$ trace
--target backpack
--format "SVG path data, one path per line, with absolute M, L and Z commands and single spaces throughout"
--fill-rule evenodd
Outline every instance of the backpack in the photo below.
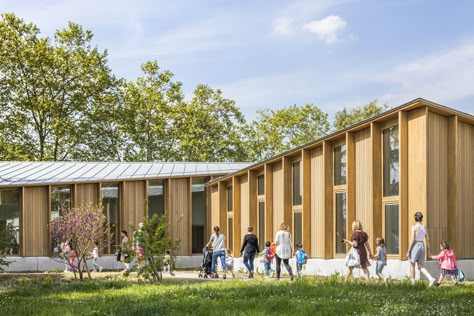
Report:
M 300 249 L 299 252 L 298 264 L 306 264 L 307 262 L 308 257 L 306 252 L 302 249 Z
M 274 243 L 272 243 L 269 249 L 265 254 L 265 258 L 271 260 L 275 257 L 276 251 L 276 244 Z

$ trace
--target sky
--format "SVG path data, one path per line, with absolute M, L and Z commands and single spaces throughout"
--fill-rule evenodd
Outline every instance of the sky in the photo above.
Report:
M 174 72 L 174 81 L 182 81 L 184 94 L 189 98 L 197 84 L 204 84 L 222 90 L 224 97 L 232 99 L 248 119 L 255 118 L 257 109 L 277 109 L 295 104 L 313 103 L 331 115 L 345 107 L 361 106 L 375 99 L 392 107 L 398 106 L 419 97 L 474 115 L 474 1 L 416 0 L 298 0 L 291 1 L 273 0 L 262 1 L 198 0 L 149 1 L 101 0 L 36 1 L 0 0 L 0 13 L 12 12 L 26 21 L 36 24 L 44 36 L 52 36 L 55 30 L 65 28 L 69 20 L 78 23 L 95 34 L 93 42 L 100 50 L 108 50 L 109 65 L 116 76 L 134 80 L 140 75 L 140 65 L 149 60 L 157 60 L 162 70 Z

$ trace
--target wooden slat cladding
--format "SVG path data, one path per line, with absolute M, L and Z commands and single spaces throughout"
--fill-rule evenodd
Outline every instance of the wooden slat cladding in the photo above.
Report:
M 189 178 L 180 178 L 176 179 L 170 179 L 169 182 L 170 191 L 172 192 L 169 203 L 170 207 L 169 209 L 170 219 L 171 235 L 173 239 L 178 239 L 180 240 L 178 252 L 175 254 L 180 255 L 187 255 L 191 254 L 191 221 L 192 219 L 190 197 L 190 189 L 191 187 Z
M 370 129 L 366 129 L 359 132 L 355 133 L 355 211 L 355 217 L 363 223 L 364 229 L 370 237 L 371 244 L 372 246 L 375 239 L 374 231 L 371 224 L 373 221 L 373 217 L 371 189 L 371 179 L 370 175 L 371 163 L 371 148 Z
M 280 162 L 272 165 L 273 177 L 273 231 L 276 233 L 279 229 L 280 224 L 284 222 L 284 217 L 283 194 L 284 190 L 283 181 L 283 172 L 282 163 Z
M 411 236 L 409 236 L 409 232 L 408 203 L 408 113 L 400 110 L 399 115 L 399 143 L 400 183 L 399 191 L 400 213 L 400 254 L 401 258 L 405 259 L 405 255 L 408 250 Z
M 311 237 L 312 241 L 311 248 L 311 257 L 324 258 L 324 250 L 323 243 L 326 237 L 325 226 L 324 199 L 325 195 L 324 186 L 324 160 L 322 147 L 318 147 L 310 152 L 311 162 Z
M 25 256 L 48 256 L 49 254 L 48 250 L 49 240 L 48 232 L 49 218 L 49 190 L 47 186 L 45 187 L 25 187 L 23 191 L 23 210 L 22 219 L 23 225 L 22 229 L 23 235 L 23 249 L 22 254 Z
M 250 223 L 249 215 L 250 211 L 249 206 L 249 184 L 248 177 L 249 176 L 245 175 L 240 177 L 240 188 L 241 198 L 240 202 L 241 210 L 241 220 L 240 233 L 241 239 L 247 233 L 247 229 Z
M 233 247 L 233 256 L 238 256 L 240 255 L 239 251 L 242 237 L 241 233 L 241 193 L 240 178 L 235 176 L 232 178 L 233 206 L 233 243 L 232 247 Z
M 92 203 L 93 206 L 97 206 L 99 201 L 98 202 L 99 196 L 99 183 L 88 183 L 86 184 L 76 184 L 74 194 L 75 206 L 78 207 L 90 204 Z
M 220 207 L 219 201 L 219 197 L 218 184 L 214 185 L 210 188 L 210 192 L 211 208 L 210 206 L 211 211 L 211 215 L 209 228 L 210 232 L 214 226 L 218 226 L 220 222 L 219 205 Z
M 137 228 L 139 223 L 144 221 L 145 210 L 146 206 L 145 204 L 147 197 L 146 181 L 126 181 L 123 185 L 123 207 L 122 214 L 121 229 L 129 231 L 130 229 L 130 224 Z
M 265 196 L 265 213 L 266 217 L 265 226 L 265 232 L 266 240 L 273 241 L 275 232 L 273 229 L 274 228 L 273 219 L 273 169 L 271 165 L 265 163 L 264 174 Z
M 440 240 L 448 239 L 448 204 L 447 189 L 448 179 L 448 118 L 434 113 L 428 112 L 428 130 L 427 134 L 428 140 L 427 147 L 428 151 L 427 155 L 428 159 L 427 183 L 428 195 L 428 210 L 429 214 L 427 224 L 430 238 L 431 248 L 437 250 Z
M 382 236 L 382 145 L 382 131 L 379 124 L 372 122 L 370 129 L 370 145 L 371 149 L 370 164 L 370 170 L 369 172 L 371 180 L 370 184 L 370 188 L 372 216 L 372 222 L 365 226 L 367 227 L 371 225 L 373 238 L 378 236 Z
M 311 194 L 310 196 L 311 188 L 311 158 L 309 149 L 302 151 L 302 180 L 303 184 L 302 191 L 303 195 L 302 198 L 303 224 L 302 230 L 303 238 L 302 242 L 307 251 L 309 257 L 312 257 L 311 219 Z
M 323 166 L 324 174 L 323 179 L 325 185 L 324 190 L 325 190 L 324 207 L 324 217 L 325 237 L 322 243 L 324 246 L 324 259 L 334 258 L 334 245 L 335 240 L 334 231 L 335 230 L 334 223 L 334 200 L 333 196 L 334 192 L 333 189 L 334 179 L 333 156 L 333 152 L 334 148 L 331 142 L 325 141 L 323 144 L 323 158 L 324 168 Z

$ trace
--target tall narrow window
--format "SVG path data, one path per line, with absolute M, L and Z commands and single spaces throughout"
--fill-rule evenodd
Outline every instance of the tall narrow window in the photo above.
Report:
M 301 161 L 300 161 L 293 163 L 292 169 L 293 177 L 293 205 L 301 205 L 302 203 L 302 188 Z
M 230 217 L 228 219 L 228 235 L 227 233 L 228 239 L 228 243 L 227 247 L 232 250 L 233 248 L 233 219 L 234 218 Z
M 0 189 L 0 246 L 1 244 L 0 254 L 5 255 L 19 255 L 20 235 L 20 189 Z
M 384 196 L 399 196 L 399 129 L 398 125 L 383 130 L 383 190 Z
M 295 248 L 297 243 L 302 243 L 302 214 L 300 210 L 294 212 L 293 224 L 294 226 L 294 237 L 293 235 L 294 241 L 294 246 Z
M 346 192 L 336 192 L 335 196 L 336 198 L 336 234 L 335 238 L 336 248 L 336 253 L 345 253 L 346 251 L 345 244 L 340 241 L 347 238 L 346 231 L 346 218 L 347 214 L 346 209 Z
M 263 245 L 265 241 L 265 202 L 263 201 L 259 201 L 258 204 L 258 233 L 259 245 Z
M 346 146 L 345 144 L 338 147 L 334 148 L 334 185 L 345 185 L 346 183 Z
M 387 249 L 387 254 L 399 254 L 399 204 L 385 204 L 385 241 Z
M 192 253 L 200 253 L 205 242 L 204 238 L 204 234 L 206 218 L 206 195 L 205 184 L 208 178 L 193 178 L 192 181 Z
M 257 177 L 257 195 L 263 195 L 265 194 L 264 181 L 264 175 L 261 175 Z
M 106 238 L 112 242 L 106 246 L 105 253 L 110 254 L 114 253 L 117 249 L 121 242 L 120 237 L 120 199 L 119 184 L 113 183 L 107 183 L 101 185 L 101 192 L 103 211 L 106 217 L 108 226 L 110 231 L 110 235 Z
M 72 205 L 71 200 L 72 202 L 71 186 L 53 186 L 51 189 L 51 206 L 50 221 L 63 215 L 64 211 L 70 209 Z M 59 253 L 59 245 L 61 241 L 55 236 L 51 236 L 51 251 L 54 253 Z
M 233 195 L 232 186 L 228 186 L 226 189 L 227 195 L 227 212 L 232 212 L 233 210 Z
M 151 218 L 155 213 L 158 217 L 162 217 L 165 213 L 165 188 L 163 180 L 149 180 L 148 183 L 147 193 L 148 195 L 148 217 Z

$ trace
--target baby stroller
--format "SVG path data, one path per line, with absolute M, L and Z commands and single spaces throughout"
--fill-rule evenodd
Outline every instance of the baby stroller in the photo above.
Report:
M 203 250 L 203 259 L 200 267 L 200 271 L 198 277 L 201 278 L 211 278 L 212 276 L 211 270 L 212 262 L 212 249 L 207 248 L 209 247 L 204 247 Z

